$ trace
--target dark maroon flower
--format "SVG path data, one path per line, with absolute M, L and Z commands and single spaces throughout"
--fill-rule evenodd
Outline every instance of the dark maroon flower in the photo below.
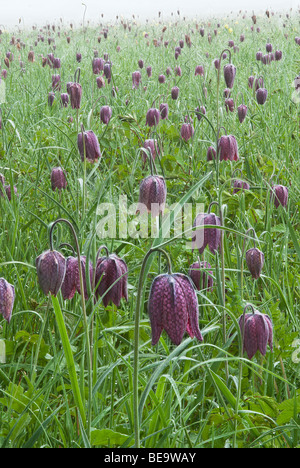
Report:
M 272 188 L 271 195 L 271 199 L 274 203 L 275 207 L 278 208 L 280 204 L 281 205 L 286 208 L 288 201 L 288 188 L 282 185 L 274 185 Z
M 58 90 L 58 92 L 61 88 L 61 79 L 60 75 L 52 75 L 52 88 L 54 91 Z
M 175 66 L 174 73 L 175 71 L 175 76 L 181 76 L 182 74 L 181 67 L 179 66 Z
M 137 212 L 142 214 L 146 212 L 151 213 L 152 217 L 155 217 L 164 212 L 165 205 L 167 193 L 167 189 L 166 185 L 165 180 L 162 176 L 154 175 L 150 175 L 141 181 L 140 185 L 139 196 L 139 202 L 137 208 Z
M 258 104 L 263 105 L 265 104 L 267 98 L 268 92 L 266 88 L 258 88 L 256 92 L 256 99 Z
M 105 81 L 103 77 L 102 76 L 98 76 L 96 79 L 97 87 L 100 89 L 104 87 L 105 87 Z
M 106 105 L 104 106 L 102 106 L 100 110 L 100 118 L 103 123 L 107 125 L 109 122 L 112 116 L 112 108 Z
M 78 258 L 70 256 L 66 261 L 66 271 L 63 283 L 61 287 L 62 296 L 64 300 L 69 300 L 73 298 L 76 292 L 81 293 L 80 275 L 79 274 Z M 84 289 L 84 296 L 87 301 L 88 298 L 86 277 L 86 257 L 81 255 L 81 262 L 82 274 Z M 92 286 L 93 279 L 93 267 L 90 261 L 89 268 L 90 282 Z
M 57 251 L 47 250 L 37 257 L 36 262 L 36 266 L 39 285 L 46 296 L 50 293 L 55 296 L 57 295 L 60 289 L 64 279 L 66 270 L 66 261 L 63 255 Z
M 237 109 L 239 121 L 241 123 L 243 122 L 247 114 L 247 106 L 243 104 L 241 104 Z
M 200 262 L 196 262 L 191 265 L 189 270 L 189 274 L 195 286 L 198 291 L 207 289 L 212 291 L 213 287 L 213 279 L 212 275 L 211 266 L 208 262 L 204 261 Z
M 282 51 L 280 50 L 276 50 L 275 53 L 275 59 L 276 61 L 280 61 L 282 58 Z
M 192 338 L 196 337 L 199 341 L 204 341 L 199 326 L 199 310 L 198 301 L 195 289 L 190 278 L 188 276 L 178 273 L 173 274 L 163 274 L 156 277 L 151 286 L 148 304 L 148 311 L 151 325 L 152 335 L 152 346 L 157 344 L 163 330 L 165 330 L 170 339 L 175 345 L 179 345 L 183 338 L 185 331 Z
M 146 125 L 148 125 L 150 127 L 158 125 L 160 118 L 160 112 L 158 109 L 154 108 L 150 108 L 147 112 L 146 117 Z
M 192 239 L 192 251 L 196 248 L 198 249 L 200 254 L 202 254 L 208 245 L 209 250 L 214 254 L 219 247 L 221 242 L 221 230 L 217 228 L 205 228 L 196 229 L 195 233 Z M 220 218 L 213 213 L 201 213 L 196 216 L 193 226 L 195 228 L 207 225 L 221 226 L 221 222 Z
M 262 61 L 263 53 L 260 51 L 259 50 L 256 54 L 256 60 L 258 61 Z
M 266 46 L 266 50 L 268 53 L 272 52 L 273 48 L 271 43 L 267 43 Z
M 171 90 L 171 98 L 174 100 L 178 99 L 179 93 L 179 88 L 176 86 L 174 86 Z
M 243 351 L 247 351 L 246 352 L 250 361 L 258 350 L 264 357 L 266 355 L 267 347 L 268 343 L 272 351 L 273 347 L 273 326 L 269 315 L 263 314 L 256 310 L 254 313 L 247 314 L 243 314 L 239 319 L 239 325 L 242 333 L 243 339 Z
M 5 185 L 4 188 L 4 190 L 9 201 L 11 201 L 12 196 L 11 187 L 10 185 Z M 17 189 L 14 185 L 13 187 L 13 190 L 15 195 L 17 196 Z M 4 191 L 0 190 L 0 196 L 3 196 L 3 192 Z
M 255 78 L 254 84 L 254 88 L 256 92 L 259 88 L 263 88 L 264 86 L 264 80 L 262 76 Z
M 252 89 L 254 84 L 255 77 L 252 75 L 248 78 L 248 87 Z
M 144 63 L 142 59 L 141 58 L 138 62 L 139 68 L 142 69 L 143 69 L 144 65 Z
M 67 182 L 64 170 L 60 167 L 56 167 L 52 169 L 51 176 L 51 186 L 53 191 L 58 190 L 65 189 L 67 185 Z
M 160 116 L 162 120 L 167 119 L 168 117 L 168 104 L 166 103 L 161 103 L 160 106 Z
M 53 92 L 49 92 L 48 97 L 48 104 L 51 108 L 53 104 L 55 99 L 55 93 Z
M 192 138 L 194 134 L 194 128 L 192 124 L 193 123 L 183 123 L 181 127 L 180 134 L 182 139 L 187 142 L 190 138 Z
M 214 63 L 215 68 L 218 70 L 220 67 L 220 60 L 219 59 L 215 59 L 213 63 Z
M 62 107 L 67 107 L 69 102 L 69 95 L 66 93 L 61 93 L 61 103 Z
M 79 64 L 81 62 L 82 58 L 82 54 L 80 53 L 76 53 L 76 60 Z
M 228 114 L 228 112 L 232 112 L 234 111 L 235 103 L 234 105 L 234 100 L 232 98 L 228 98 L 226 99 L 225 100 L 225 107 Z
M 82 87 L 79 83 L 75 82 L 71 82 L 73 83 L 68 83 L 67 90 L 68 93 L 70 97 L 70 100 L 72 109 L 79 109 L 81 104 L 82 91 Z
M 165 75 L 161 74 L 160 76 L 159 74 L 158 80 L 160 84 L 163 84 L 164 83 L 166 79 Z
M 154 161 L 156 157 L 156 154 L 159 154 L 159 149 L 158 144 L 156 139 L 146 139 L 143 146 L 146 150 L 149 150 L 151 157 L 152 157 Z M 145 164 L 148 158 L 144 151 L 142 152 L 142 156 L 144 164 Z
M 105 308 L 111 302 L 119 307 L 123 297 L 127 302 L 128 298 L 127 283 L 128 271 L 127 266 L 125 261 L 114 254 L 108 256 L 99 258 L 96 265 L 95 277 L 96 295 L 98 299 L 101 297 Z
M 111 81 L 111 64 L 112 63 L 108 62 L 104 64 L 103 72 L 109 84 Z
M 237 142 L 236 141 L 235 137 L 232 135 L 226 136 L 228 135 L 224 136 L 221 136 L 221 137 L 218 142 L 219 153 L 220 161 L 225 160 L 236 161 L 239 159 Z
M 132 88 L 138 88 L 141 80 L 141 75 L 140 71 L 136 71 L 132 73 L 132 80 L 133 84 Z
M 197 67 L 196 65 L 195 72 L 195 76 L 201 75 L 199 76 L 204 76 L 204 67 L 202 65 L 198 65 Z
M 148 78 L 149 77 L 153 76 L 152 75 L 152 67 L 151 66 L 147 66 L 146 70 Z
M 54 69 L 58 69 L 61 68 L 61 60 L 58 58 L 54 58 L 53 63 L 53 67 Z
M 235 194 L 239 192 L 240 190 L 244 191 L 245 190 L 249 190 L 250 188 L 249 184 L 246 182 L 242 180 L 235 180 L 233 184 L 234 189 L 233 192 Z
M 92 62 L 92 66 L 93 74 L 100 74 L 100 71 L 103 71 L 104 67 L 104 60 L 102 58 L 96 57 L 95 57 Z
M 213 146 L 209 146 L 207 150 L 207 159 L 208 161 L 212 161 L 212 160 L 216 159 L 216 151 L 214 147 Z
M 231 94 L 231 90 L 229 88 L 225 88 L 224 90 L 224 94 L 223 92 L 225 98 L 229 98 Z
M 82 161 L 84 161 L 84 155 L 86 158 L 89 162 L 94 162 L 101 157 L 100 147 L 97 136 L 95 135 L 93 131 L 89 130 L 90 131 L 85 131 L 78 134 L 77 140 L 79 152 L 81 156 Z
M 258 249 L 254 247 L 254 248 L 249 249 L 246 253 L 246 262 L 249 270 L 251 274 L 254 279 L 258 279 L 260 276 L 264 263 L 264 254 Z
M 228 64 L 224 66 L 224 77 L 226 84 L 227 87 L 231 89 L 233 88 L 236 72 L 236 67 L 232 64 Z
M 7 282 L 4 278 L 0 278 L 0 313 L 7 322 L 10 323 L 15 297 L 15 290 L 14 286 Z

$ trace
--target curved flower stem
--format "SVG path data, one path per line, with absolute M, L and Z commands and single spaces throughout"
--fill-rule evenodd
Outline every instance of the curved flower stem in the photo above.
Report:
M 79 411 L 83 424 L 86 425 L 86 418 L 85 411 L 81 395 L 78 381 L 76 373 L 74 360 L 72 351 L 70 343 L 64 321 L 63 315 L 57 297 L 51 296 L 57 323 L 63 347 L 68 369 L 72 390 L 74 397 L 75 403 Z
M 243 299 L 243 275 L 244 267 L 243 269 L 244 263 L 244 258 L 245 248 L 247 237 L 244 238 L 244 239 L 242 251 L 241 266 L 241 282 L 240 280 L 241 290 L 240 292 L 241 296 L 242 301 Z M 255 237 L 256 234 L 254 228 L 252 227 L 247 230 L 245 235 L 247 236 L 250 231 L 253 231 L 254 235 L 253 240 L 254 244 L 254 248 L 256 246 Z
M 243 369 L 243 359 L 242 361 L 244 350 L 244 332 L 245 320 L 246 308 L 251 307 L 253 313 L 255 312 L 253 307 L 251 304 L 247 304 L 244 309 L 243 313 L 242 324 L 241 329 L 239 335 L 240 355 L 239 366 L 238 378 L 237 393 L 235 409 L 236 418 L 235 419 L 235 423 L 234 440 L 233 447 L 236 448 L 237 446 L 237 442 L 236 438 L 237 432 L 238 417 L 240 400 L 241 396 L 242 375 Z
M 133 402 L 134 422 L 135 444 L 135 448 L 140 448 L 140 420 L 139 409 L 138 386 L 139 358 L 139 332 L 141 309 L 141 303 L 143 288 L 145 281 L 145 273 L 147 262 L 149 258 L 153 253 L 158 252 L 163 253 L 167 259 L 168 265 L 168 272 L 170 275 L 172 271 L 171 266 L 171 261 L 169 255 L 163 250 L 159 248 L 151 248 L 147 253 L 144 258 L 141 269 L 138 283 L 135 314 L 134 339 L 134 350 L 133 373 Z
M 91 419 L 92 391 L 92 375 L 91 371 L 92 367 L 91 356 L 91 352 L 89 334 L 87 317 L 85 300 L 84 295 L 84 284 L 83 279 L 81 259 L 80 250 L 78 239 L 76 233 L 72 224 L 67 220 L 63 218 L 60 218 L 52 223 L 49 234 L 50 240 L 50 249 L 53 250 L 53 238 L 52 240 L 54 226 L 59 223 L 66 223 L 69 227 L 71 231 L 75 241 L 77 256 L 78 260 L 80 285 L 81 292 L 82 306 L 85 333 L 87 352 L 88 379 L 89 401 L 88 408 L 87 429 L 88 437 L 90 433 Z M 57 308 L 57 303 L 59 307 L 58 300 L 55 308 Z M 81 420 L 86 421 L 85 417 Z M 67 348 L 68 355 L 69 357 L 69 352 Z

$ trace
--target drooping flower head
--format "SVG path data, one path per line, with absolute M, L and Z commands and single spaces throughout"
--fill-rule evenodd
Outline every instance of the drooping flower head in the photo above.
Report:
M 154 280 L 151 287 L 148 304 L 148 311 L 151 325 L 152 337 L 152 346 L 157 344 L 164 329 L 172 342 L 176 345 L 180 344 L 186 331 L 192 339 L 195 337 L 200 341 L 204 341 L 199 326 L 199 312 L 198 301 L 195 289 L 191 280 L 188 276 L 180 273 L 169 273 L 157 276 Z
M 218 141 L 219 157 L 221 162 L 222 160 L 226 161 L 228 160 L 232 161 L 236 161 L 239 160 L 238 149 L 238 147 L 236 139 L 233 135 L 222 135 Z
M 154 175 L 150 175 L 141 181 L 140 185 L 139 198 L 139 202 L 137 208 L 137 212 L 142 214 L 146 212 L 151 213 L 152 217 L 157 217 L 160 213 L 163 214 L 165 206 L 167 191 L 165 180 L 162 176 Z
M 233 88 L 235 78 L 236 74 L 236 67 L 232 64 L 228 64 L 226 65 L 225 65 L 223 70 L 224 72 L 224 77 L 226 84 L 227 87 L 231 89 Z
M 101 154 L 99 142 L 97 137 L 93 131 L 89 130 L 85 131 L 79 133 L 78 136 L 77 141 L 79 152 L 81 156 L 82 161 L 84 161 L 84 155 L 89 162 L 94 162 L 101 158 Z
M 198 291 L 207 289 L 212 291 L 213 287 L 213 278 L 212 274 L 211 265 L 205 261 L 200 262 L 196 262 L 191 265 L 189 269 L 189 275 Z
M 58 190 L 65 189 L 67 185 L 66 175 L 65 174 L 64 170 L 60 167 L 56 167 L 52 169 L 51 174 L 51 187 L 53 191 Z
M 273 347 L 273 327 L 272 322 L 269 316 L 258 311 L 252 308 L 253 312 L 251 313 L 245 313 L 244 309 L 244 314 L 240 316 L 239 320 L 239 324 L 243 339 L 243 351 L 246 351 L 249 359 L 251 360 L 258 350 L 265 357 L 267 350 L 268 343 L 272 351 Z
M 201 213 L 196 216 L 193 225 L 194 228 L 201 228 L 196 230 L 192 239 L 192 249 L 198 249 L 200 254 L 202 254 L 207 246 L 212 253 L 215 254 L 215 251 L 220 247 L 221 241 L 221 229 L 217 228 L 202 227 L 202 226 L 209 225 L 221 226 L 221 222 L 220 218 L 213 213 Z
M 281 205 L 286 208 L 288 201 L 288 188 L 282 185 L 278 184 L 279 185 L 273 185 L 271 192 L 271 199 L 273 202 L 276 208 L 278 208 L 280 204 Z
M 50 293 L 55 296 L 57 295 L 60 289 L 64 279 L 66 270 L 66 261 L 64 257 L 60 252 L 53 250 L 47 250 L 37 257 L 36 261 L 36 265 L 37 273 L 39 284 L 41 288 L 45 295 L 47 295 Z
M 114 254 L 109 255 L 107 249 L 107 255 L 103 257 L 98 258 L 95 271 L 95 279 L 96 295 L 97 299 L 102 298 L 103 304 L 106 308 L 111 301 L 114 304 L 119 307 L 123 297 L 127 302 L 128 298 L 128 289 L 127 285 L 128 269 L 125 261 Z
M 264 254 L 257 248 L 256 247 L 249 249 L 246 253 L 246 262 L 249 270 L 251 274 L 254 279 L 258 279 L 260 277 L 261 273 L 264 263 Z

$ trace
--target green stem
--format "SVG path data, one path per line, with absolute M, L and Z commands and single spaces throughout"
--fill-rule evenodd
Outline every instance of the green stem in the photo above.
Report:
M 153 253 L 157 251 L 162 253 L 166 256 L 168 263 L 168 269 L 169 275 L 171 272 L 171 263 L 170 259 L 168 255 L 164 250 L 157 248 L 151 249 L 147 253 L 144 258 L 141 269 L 139 279 L 137 293 L 135 316 L 134 339 L 134 350 L 133 373 L 133 388 L 134 422 L 135 444 L 135 448 L 140 448 L 140 420 L 138 408 L 139 407 L 138 388 L 139 357 L 139 330 L 141 310 L 141 302 L 143 290 L 143 287 L 145 283 L 145 274 L 147 262 L 149 258 Z
M 86 424 L 86 417 L 79 386 L 75 369 L 75 364 L 71 347 L 67 332 L 64 321 L 63 315 L 57 297 L 51 296 L 57 323 L 63 347 L 68 369 L 73 395 L 74 395 L 75 403 L 80 413 L 81 418 L 85 426 Z

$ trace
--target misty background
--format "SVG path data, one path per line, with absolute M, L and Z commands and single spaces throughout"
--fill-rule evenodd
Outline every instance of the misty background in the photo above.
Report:
M 219 16 L 236 13 L 240 10 L 258 13 L 269 9 L 276 12 L 289 10 L 291 8 L 295 11 L 299 6 L 299 0 L 231 0 L 227 2 L 223 0 L 184 0 L 184 2 L 176 0 L 152 0 L 148 1 L 142 0 L 67 0 L 0 0 L 0 27 L 10 28 L 19 25 L 23 28 L 28 28 L 35 24 L 39 26 L 46 23 L 57 22 L 61 19 L 65 22 L 72 22 L 78 26 L 82 21 L 86 5 L 85 22 L 89 21 L 94 24 L 100 22 L 115 20 L 117 15 L 130 19 L 134 13 L 136 20 L 141 22 L 147 19 L 151 20 L 157 18 L 160 10 L 162 19 L 170 19 L 172 11 L 176 16 L 179 9 L 181 16 L 197 18 L 212 16 Z

